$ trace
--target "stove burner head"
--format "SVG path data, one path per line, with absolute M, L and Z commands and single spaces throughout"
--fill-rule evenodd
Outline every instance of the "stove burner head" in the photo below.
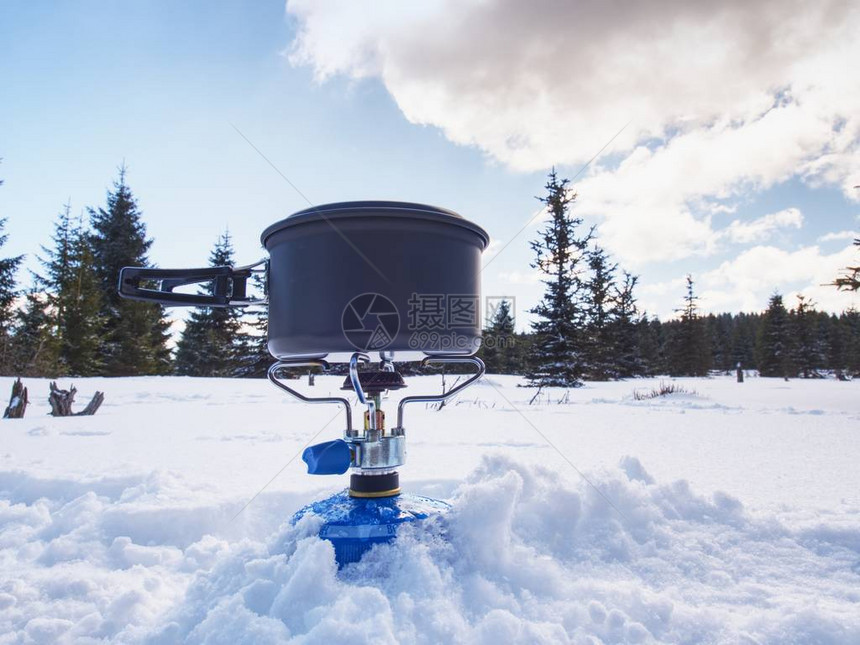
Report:
M 369 370 L 358 372 L 360 384 L 365 393 L 372 396 L 379 394 L 387 390 L 397 390 L 407 387 L 400 372 L 384 370 Z M 355 391 L 349 376 L 347 376 L 341 389 L 345 391 Z

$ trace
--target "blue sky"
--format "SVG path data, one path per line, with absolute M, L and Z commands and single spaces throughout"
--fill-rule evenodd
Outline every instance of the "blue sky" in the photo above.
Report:
M 835 102 L 827 82 L 805 93 L 816 67 L 856 47 L 834 26 L 857 16 L 816 16 L 834 51 L 806 39 L 804 55 L 756 52 L 770 76 L 734 80 L 733 93 L 725 96 L 689 80 L 679 87 L 692 88 L 675 101 L 664 100 L 685 77 L 685 68 L 671 69 L 648 85 L 623 91 L 625 75 L 640 79 L 642 59 L 669 49 L 683 57 L 687 42 L 672 43 L 672 33 L 643 36 L 636 59 L 613 53 L 589 59 L 589 42 L 564 20 L 525 22 L 512 2 L 434 3 L 409 8 L 401 3 L 163 2 L 3 3 L 0 7 L 0 216 L 8 217 L 6 254 L 25 253 L 31 269 L 61 207 L 69 199 L 74 213 L 101 203 L 123 159 L 154 243 L 151 258 L 162 267 L 204 264 L 213 243 L 226 227 L 231 231 L 240 264 L 260 259 L 259 234 L 268 224 L 308 205 L 234 130 L 233 123 L 315 204 L 350 199 L 396 199 L 431 203 L 456 210 L 485 227 L 494 241 L 488 259 L 535 214 L 548 167 L 570 177 L 627 121 L 631 125 L 576 182 L 579 214 L 599 226 L 601 239 L 622 265 L 641 275 L 640 303 L 665 318 L 680 301 L 686 272 L 700 280 L 703 308 L 717 311 L 762 308 L 773 289 L 810 294 L 822 308 L 838 311 L 858 301 L 821 287 L 822 278 L 856 257 L 850 246 L 860 207 L 849 186 L 860 183 L 855 78 L 846 78 Z M 527 242 L 537 231 L 537 223 L 508 245 L 483 274 L 485 295 L 516 295 L 520 316 L 540 295 Z M 546 61 L 532 43 L 560 43 L 551 61 L 571 56 L 571 87 L 548 82 Z M 589 4 L 580 19 L 610 41 L 626 34 Z M 714 82 L 737 67 L 717 40 L 706 71 Z M 679 17 L 718 31 L 723 19 L 699 14 Z M 798 26 L 775 21 L 772 32 L 792 35 Z M 609 64 L 623 89 L 604 85 Z M 777 87 L 794 98 L 779 104 Z M 777 140 L 787 148 L 760 150 Z

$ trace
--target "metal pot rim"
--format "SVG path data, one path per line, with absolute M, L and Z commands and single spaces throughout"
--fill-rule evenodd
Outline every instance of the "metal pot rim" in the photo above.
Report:
M 267 227 L 261 235 L 261 242 L 265 247 L 269 237 L 278 232 L 288 228 L 325 219 L 331 220 L 352 218 L 399 217 L 406 219 L 420 219 L 459 226 L 477 234 L 482 239 L 482 251 L 489 245 L 489 236 L 483 228 L 467 220 L 454 211 L 424 204 L 393 201 L 351 201 L 326 204 L 301 210 Z

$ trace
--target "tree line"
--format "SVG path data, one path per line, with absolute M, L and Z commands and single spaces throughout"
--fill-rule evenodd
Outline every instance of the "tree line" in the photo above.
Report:
M 518 374 L 527 377 L 529 385 L 575 387 L 587 380 L 601 381 L 660 374 L 679 376 L 706 376 L 710 371 L 757 370 L 763 376 L 815 378 L 829 371 L 841 378 L 860 376 L 860 312 L 851 308 L 839 315 L 816 311 L 813 302 L 799 295 L 796 304 L 787 310 L 781 294 L 773 293 L 763 313 L 701 314 L 691 275 L 687 275 L 685 292 L 676 320 L 661 321 L 639 310 L 634 293 L 638 277 L 620 269 L 596 242 L 595 228 L 583 230 L 583 221 L 569 210 L 576 197 L 566 180 L 559 178 L 554 170 L 549 174 L 545 196 L 539 197 L 549 217 L 538 238 L 531 245 L 536 258 L 531 266 L 540 272 L 545 289 L 541 302 L 529 312 L 537 316 L 528 333 L 516 333 L 510 306 L 499 306 L 484 330 L 484 342 L 480 353 L 490 373 Z M 833 282 L 836 288 L 857 291 L 860 267 L 849 267 Z
M 531 246 L 535 258 L 531 266 L 541 274 L 545 293 L 531 312 L 536 319 L 528 333 L 516 333 L 510 305 L 503 300 L 486 327 L 480 354 L 491 373 L 523 374 L 531 385 L 573 387 L 587 380 L 610 380 L 658 374 L 701 376 L 712 370 L 755 369 L 765 376 L 814 377 L 828 371 L 847 376 L 860 375 L 860 312 L 850 309 L 837 316 L 816 311 L 813 303 L 801 297 L 787 310 L 780 294 L 773 294 L 764 313 L 701 314 L 691 275 L 676 320 L 661 321 L 639 310 L 634 292 L 639 278 L 620 268 L 598 243 L 597 233 L 570 212 L 576 198 L 567 181 L 551 171 L 541 201 L 549 219 Z M 58 213 L 49 244 L 39 253 L 40 270 L 31 274 L 31 287 L 22 293 L 13 280 L 23 256 L 0 259 L 0 370 L 2 374 L 34 377 L 164 375 L 263 377 L 272 361 L 267 349 L 267 312 L 263 307 L 250 314 L 231 308 L 198 308 L 192 311 L 173 349 L 163 306 L 119 298 L 116 279 L 123 266 L 151 266 L 148 254 L 153 242 L 148 236 L 138 203 L 128 184 L 126 168 L 122 166 L 102 206 L 88 208 L 75 218 L 69 202 Z M 208 259 L 211 266 L 234 265 L 233 248 L 228 231 L 219 236 Z M 858 267 L 850 267 L 834 283 L 840 288 L 857 290 Z M 5 242 L 4 220 L 0 219 L 0 250 Z M 212 284 L 201 287 L 201 293 L 211 293 Z
M 40 270 L 31 274 L 31 287 L 21 294 L 13 280 L 23 256 L 0 259 L 0 374 L 27 376 L 120 376 L 177 374 L 207 376 L 263 376 L 270 360 L 266 348 L 264 314 L 243 325 L 236 310 L 208 308 L 193 311 L 173 351 L 169 346 L 170 324 L 161 305 L 119 298 L 117 287 L 119 271 L 124 266 L 151 266 L 148 254 L 153 242 L 148 236 L 137 201 L 128 184 L 126 168 L 122 167 L 102 206 L 85 208 L 85 214 L 73 217 L 70 202 L 62 208 L 55 221 L 49 245 L 43 246 L 38 258 Z M 217 240 L 210 259 L 213 265 L 233 265 L 233 250 L 228 232 Z M 5 220 L 0 220 L 0 249 L 7 239 L 2 233 Z M 24 302 L 15 307 L 16 298 Z
M 642 314 L 636 316 L 622 347 L 615 349 L 610 345 L 601 348 L 601 353 L 617 357 L 618 368 L 609 376 L 604 369 L 592 369 L 589 354 L 585 354 L 583 369 L 574 383 L 563 383 L 568 387 L 584 380 L 611 380 L 640 376 L 668 375 L 677 376 L 703 376 L 715 371 L 729 374 L 739 366 L 744 370 L 757 370 L 761 376 L 817 378 L 832 373 L 839 378 L 860 377 L 860 312 L 851 308 L 838 315 L 814 310 L 808 300 L 799 298 L 794 307 L 787 309 L 783 302 L 783 296 L 777 293 L 771 296 L 766 310 L 761 313 L 684 314 L 677 320 L 664 321 Z M 539 338 L 534 332 L 516 333 L 509 307 L 499 308 L 484 333 L 485 341 L 480 353 L 491 373 L 533 375 L 540 364 Z M 532 379 L 533 384 L 546 385 L 555 383 Z

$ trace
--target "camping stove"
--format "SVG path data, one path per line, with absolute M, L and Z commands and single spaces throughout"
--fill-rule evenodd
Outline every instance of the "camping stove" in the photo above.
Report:
M 301 509 L 293 521 L 312 513 L 324 520 L 320 535 L 334 543 L 339 565 L 356 560 L 375 543 L 393 540 L 398 526 L 446 510 L 445 503 L 400 493 L 398 468 L 406 461 L 404 409 L 409 403 L 445 401 L 476 381 L 484 372 L 484 364 L 474 356 L 481 344 L 481 326 L 479 317 L 481 257 L 490 240 L 484 229 L 447 209 L 407 202 L 361 201 L 312 206 L 267 227 L 260 236 L 269 258 L 252 265 L 177 269 L 126 267 L 119 273 L 118 292 L 122 297 L 166 306 L 241 307 L 268 303 L 268 350 L 277 361 L 267 375 L 280 389 L 305 402 L 343 405 L 346 423 L 342 438 L 308 447 L 302 455 L 311 475 L 351 474 L 348 491 Z M 478 370 L 469 380 L 439 395 L 403 397 L 398 404 L 396 422 L 389 427 L 381 403 L 384 394 L 406 386 L 394 365 L 395 352 L 401 362 L 423 359 L 422 364 L 469 363 Z M 365 411 L 363 422 L 354 428 L 350 401 L 343 397 L 307 397 L 289 387 L 278 375 L 285 368 L 317 366 L 327 372 L 330 362 L 348 363 L 349 372 L 343 389 L 354 392 Z M 266 300 L 255 299 L 248 293 L 248 279 L 264 272 Z M 207 287 L 194 293 L 176 291 L 194 285 Z M 370 351 L 378 352 L 379 363 L 371 363 Z
M 401 492 L 398 469 L 405 463 L 406 452 L 405 445 L 404 408 L 411 403 L 441 402 L 455 395 L 478 380 L 484 374 L 484 364 L 479 358 L 448 355 L 427 356 L 420 364 L 469 363 L 478 370 L 471 378 L 442 394 L 406 396 L 398 403 L 396 423 L 389 430 L 381 403 L 384 393 L 407 387 L 403 378 L 396 370 L 390 353 L 380 352 L 380 360 L 375 368 L 360 370 L 359 365 L 372 363 L 368 354 L 356 352 L 349 359 L 349 372 L 342 389 L 354 392 L 360 404 L 366 407 L 361 429 L 353 427 L 351 402 L 341 397 L 308 397 L 291 388 L 278 378 L 278 373 L 285 368 L 316 366 L 328 371 L 330 367 L 325 360 L 282 360 L 272 366 L 268 372 L 269 378 L 276 386 L 304 402 L 338 404 L 344 407 L 346 426 L 342 438 L 313 445 L 305 449 L 302 456 L 310 475 L 339 475 L 351 471 L 348 489 L 329 498 L 309 505 L 297 512 L 292 519 L 293 523 L 308 515 L 320 517 L 323 521 L 319 536 L 332 542 L 339 567 L 358 560 L 375 544 L 390 542 L 395 538 L 398 526 L 445 512 L 450 507 L 444 502 Z

